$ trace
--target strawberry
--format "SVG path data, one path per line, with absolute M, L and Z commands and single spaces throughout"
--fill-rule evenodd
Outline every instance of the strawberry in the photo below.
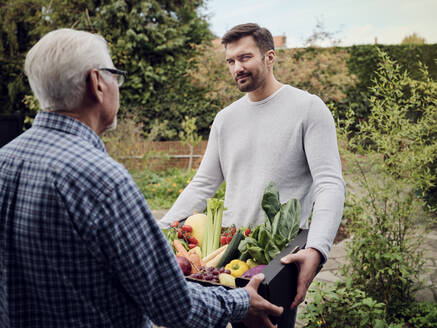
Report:
M 177 228 L 179 225 L 179 221 L 174 221 L 171 226 L 173 228 Z
M 192 249 L 198 245 L 194 244 L 190 244 L 192 243 L 188 244 L 188 246 L 191 250 Z
M 189 236 L 188 240 L 187 238 L 188 242 L 189 243 L 193 244 L 198 245 L 198 242 L 196 238 L 192 236 Z
M 250 232 L 251 234 L 251 229 L 249 228 L 247 228 L 244 233 L 246 235 L 244 236 L 249 236 Z
M 226 240 L 226 244 L 229 244 L 231 241 L 233 237 L 234 236 L 230 236 L 226 237 L 227 239 Z
M 225 236 L 221 236 L 220 239 L 220 244 L 222 245 L 226 245 L 227 243 L 227 237 Z
M 190 232 L 191 234 L 192 230 L 192 227 L 189 225 L 183 225 L 182 228 L 183 231 Z

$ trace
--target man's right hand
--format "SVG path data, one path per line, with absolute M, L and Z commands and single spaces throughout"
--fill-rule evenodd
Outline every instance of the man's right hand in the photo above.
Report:
M 248 327 L 266 327 L 270 328 L 275 327 L 271 322 L 267 315 L 279 316 L 283 313 L 283 308 L 275 305 L 269 302 L 259 295 L 257 291 L 260 284 L 264 280 L 264 275 L 261 273 L 254 276 L 244 288 L 246 289 L 249 294 L 250 298 L 250 307 L 248 313 L 242 322 Z

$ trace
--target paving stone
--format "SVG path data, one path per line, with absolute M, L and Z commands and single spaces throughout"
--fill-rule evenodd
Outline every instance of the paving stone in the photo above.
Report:
M 335 271 L 339 269 L 339 263 L 338 261 L 334 259 L 328 258 L 328 260 L 324 265 L 321 270 L 322 272 L 325 271 Z
M 430 279 L 433 286 L 437 288 L 437 269 L 433 269 L 435 270 L 430 274 Z
M 315 278 L 314 280 L 323 281 L 334 283 L 342 279 L 335 275 L 330 271 L 325 271 L 323 272 L 319 272 Z
M 416 301 L 423 302 L 435 302 L 435 299 L 434 294 L 431 288 L 427 288 L 417 291 L 415 297 Z
M 431 258 L 428 257 L 425 261 L 424 265 L 424 269 L 427 270 L 429 270 L 434 271 L 436 267 L 436 263 L 435 259 Z
M 424 249 L 432 251 L 435 251 L 437 248 L 437 239 L 434 239 L 426 238 L 423 244 Z
M 345 245 L 345 240 L 344 240 L 339 243 L 335 245 L 333 245 L 329 254 L 329 258 L 327 259 L 334 259 L 343 258 L 346 256 Z
M 437 240 L 437 233 L 436 231 L 432 231 L 428 233 L 426 237 L 427 239 L 436 240 Z

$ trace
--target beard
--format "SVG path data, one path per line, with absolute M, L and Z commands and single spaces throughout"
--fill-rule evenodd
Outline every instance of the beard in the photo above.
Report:
M 251 92 L 256 90 L 261 86 L 263 85 L 266 79 L 266 72 L 256 72 L 255 74 L 250 72 L 245 72 L 238 74 L 235 78 L 235 80 L 237 84 L 238 89 L 242 92 Z

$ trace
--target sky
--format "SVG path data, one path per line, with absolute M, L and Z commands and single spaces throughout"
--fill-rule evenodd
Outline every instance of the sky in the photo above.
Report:
M 207 0 L 204 12 L 208 17 L 211 29 L 219 38 L 229 29 L 238 24 L 250 22 L 254 22 L 269 29 L 274 36 L 285 34 L 288 47 L 299 47 L 304 45 L 306 40 L 311 36 L 318 22 L 322 23 L 325 31 L 333 35 L 334 39 L 339 40 L 341 46 L 349 46 L 355 44 L 374 44 L 376 37 L 379 44 L 399 44 L 405 36 L 415 33 L 424 38 L 427 44 L 437 43 L 437 0 L 304 0 Z M 318 44 L 322 46 L 332 45 L 331 41 L 327 41 Z

